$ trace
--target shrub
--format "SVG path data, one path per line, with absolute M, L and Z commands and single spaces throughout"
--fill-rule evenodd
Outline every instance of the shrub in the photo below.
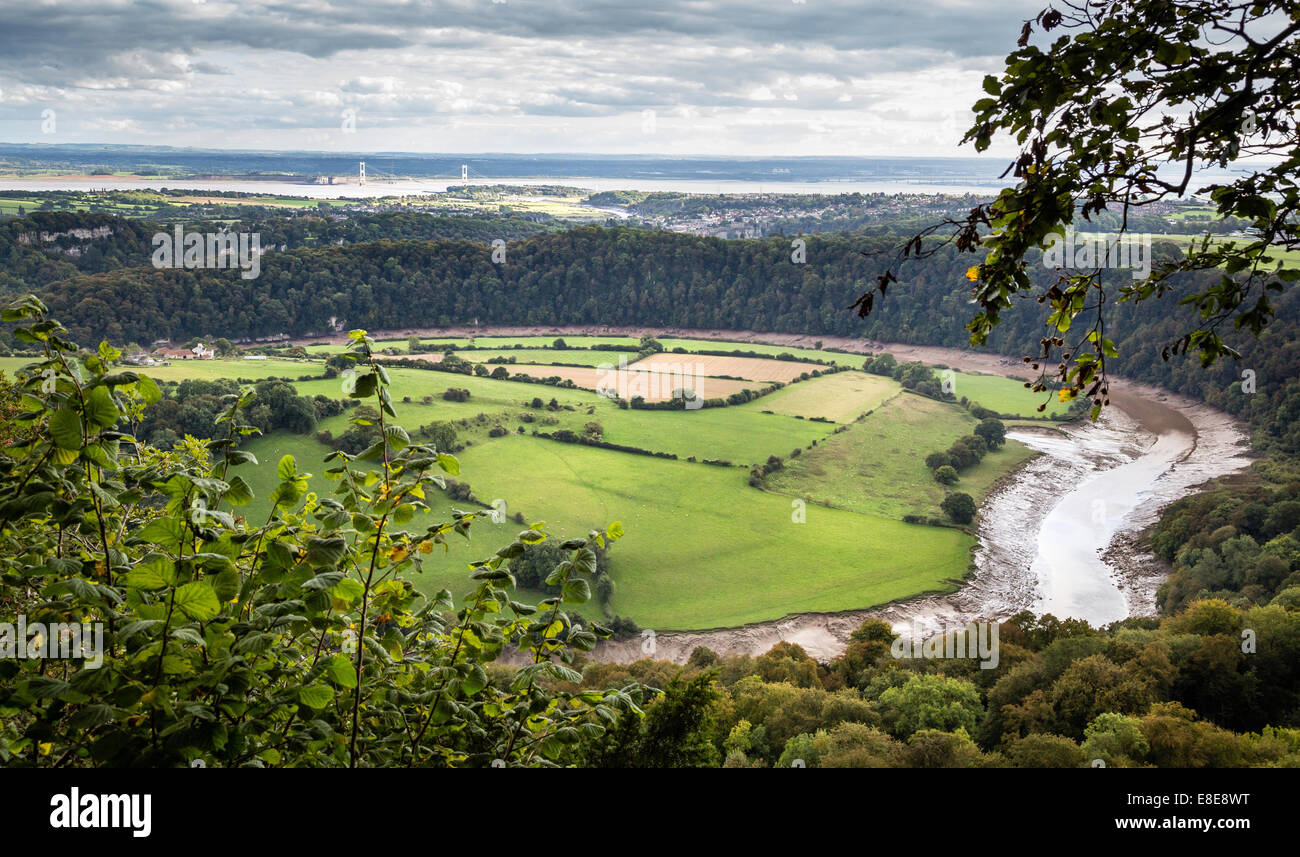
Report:
M 934 470 L 944 466 L 951 466 L 952 460 L 948 454 L 944 452 L 936 452 L 926 456 L 925 463 L 929 469 Z
M 974 517 L 977 511 L 977 507 L 970 495 L 963 492 L 953 492 L 947 496 L 941 504 L 941 508 L 950 519 L 960 524 L 969 523 Z
M 957 471 L 950 466 L 945 465 L 938 468 L 934 471 L 934 478 L 937 482 L 947 485 L 955 484 L 959 478 Z

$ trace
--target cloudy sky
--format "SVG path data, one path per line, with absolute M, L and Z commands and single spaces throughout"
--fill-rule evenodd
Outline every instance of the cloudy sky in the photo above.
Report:
M 365 2 L 224 0 L 0 0 L 0 141 L 40 143 L 100 142 L 231 148 L 436 152 L 576 152 L 741 155 L 975 155 L 955 146 L 985 74 L 999 71 L 1025 20 L 1042 8 L 1046 0 L 487 0 L 369 0 Z

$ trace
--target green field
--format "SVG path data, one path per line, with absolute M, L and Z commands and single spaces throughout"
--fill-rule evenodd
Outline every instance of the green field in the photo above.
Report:
M 305 196 L 254 194 L 219 196 L 197 190 L 183 196 L 163 194 L 145 187 L 113 190 L 88 190 L 51 197 L 20 198 L 28 212 L 44 205 L 51 210 L 114 211 L 133 216 L 164 217 L 200 205 L 213 210 L 232 206 L 282 208 L 352 207 L 380 203 L 399 203 L 406 207 L 441 214 L 495 214 L 507 212 L 542 214 L 550 217 L 579 222 L 602 221 L 609 217 L 608 213 L 583 204 L 587 193 L 575 188 L 567 195 L 523 195 L 493 188 L 478 188 L 472 196 L 449 192 L 424 194 L 412 197 L 378 195 L 368 198 L 317 199 Z M 93 179 L 98 178 L 159 178 L 160 174 L 145 176 L 129 171 L 69 176 L 65 170 L 12 170 L 8 172 L 26 179 L 59 178 Z M 17 200 L 23 191 L 9 191 L 13 196 L 0 202 L 0 212 L 4 211 L 10 198 Z
M 876 410 L 871 416 L 786 463 L 783 470 L 769 478 L 771 489 L 851 511 L 900 518 L 906 514 L 943 517 L 939 507 L 945 495 L 944 487 L 935 481 L 923 461 L 928 453 L 946 450 L 954 440 L 971 433 L 978 422 L 966 410 L 905 392 Z M 1009 440 L 1004 449 L 990 454 L 976 466 L 962 472 L 960 481 L 953 488 L 980 500 L 1002 474 L 1033 455 L 1024 445 Z
M 254 381 L 272 377 L 295 378 L 306 376 L 323 376 L 324 368 L 320 362 L 307 360 L 215 360 L 197 360 L 173 361 L 167 366 L 140 367 L 128 366 L 124 367 L 148 375 L 159 381 L 181 381 L 187 379 L 244 379 Z M 0 358 L 0 368 L 11 376 L 19 368 L 31 362 L 31 358 Z
M 658 338 L 659 343 L 670 351 L 676 348 L 685 348 L 688 352 L 709 351 L 742 351 L 775 357 L 784 354 L 803 359 L 822 360 L 829 363 L 837 362 L 860 367 L 866 355 L 851 355 L 806 348 L 759 343 L 690 339 Z
M 1069 405 L 1062 403 L 1054 393 L 1033 393 L 1024 387 L 1023 381 L 993 375 L 957 373 L 954 379 L 954 395 L 965 398 L 997 413 L 1035 419 L 1068 413 Z M 1041 404 L 1048 405 L 1043 412 L 1038 412 L 1037 407 Z
M 551 347 L 557 339 L 563 339 L 571 349 L 588 349 L 597 344 L 612 344 L 634 346 L 638 344 L 640 340 L 631 337 L 611 336 L 551 335 L 506 337 L 500 336 L 421 338 L 422 343 L 432 345 L 474 346 L 479 349 L 503 348 L 512 349 L 517 347 L 542 349 Z M 382 344 L 406 344 L 407 338 L 377 340 Z
M 609 345 L 637 346 L 640 339 L 623 336 L 536 335 L 529 336 L 501 337 L 497 336 L 420 338 L 420 343 L 430 347 L 452 346 L 458 354 L 468 360 L 480 362 L 497 355 L 519 355 L 519 362 L 580 362 L 582 351 L 598 344 Z M 860 367 L 867 356 L 761 343 L 675 338 L 658 338 L 658 342 L 669 352 L 680 347 L 688 352 L 713 351 L 742 351 L 775 357 L 781 354 L 787 354 L 797 358 L 840 363 Z M 343 346 L 335 344 L 306 345 L 307 352 L 315 354 L 341 353 Z M 406 353 L 408 338 L 383 338 L 377 340 L 380 347 L 395 347 Z M 590 354 L 612 356 L 615 363 L 620 352 L 595 351 Z M 557 339 L 563 339 L 568 349 L 551 348 Z M 547 355 L 541 360 L 535 358 L 538 354 Z M 459 350 L 472 345 L 473 350 Z M 524 354 L 532 355 L 525 361 Z
M 615 595 L 610 607 L 616 614 L 634 617 L 641 626 L 664 630 L 731 626 L 806 611 L 831 611 L 883 603 L 927 591 L 949 591 L 964 574 L 973 539 L 960 531 L 904 524 L 896 520 L 807 505 L 804 523 L 794 523 L 791 498 L 747 488 L 743 471 L 639 456 L 525 437 L 507 437 L 461 452 L 462 475 L 485 503 L 503 499 L 507 513 L 522 512 L 529 521 L 545 521 L 550 534 L 562 538 L 619 520 L 627 533 L 612 553 Z M 416 583 L 427 594 L 445 587 L 458 594 L 469 589 L 468 562 L 488 554 L 520 529 L 516 524 L 475 523 L 470 544 L 454 538 L 446 554 L 434 551 Z M 281 435 L 254 440 L 248 447 L 264 465 L 292 453 L 300 470 L 313 473 L 312 490 L 327 497 L 334 485 L 323 477 L 327 448 L 309 438 Z M 259 498 L 267 497 L 274 483 L 274 467 L 242 468 Z M 256 522 L 267 514 L 266 500 L 260 499 L 240 511 Z M 431 504 L 437 511 L 470 505 L 433 497 Z
M 575 349 L 474 349 L 454 352 L 464 360 L 477 363 L 485 363 L 494 358 L 515 358 L 515 362 L 521 364 L 576 364 L 586 366 L 597 366 L 605 363 L 617 366 L 620 355 L 632 361 L 636 355 L 623 352 Z
M 593 392 L 422 369 L 389 369 L 398 421 L 412 432 L 433 421 L 447 421 L 456 430 L 462 474 L 480 504 L 503 500 L 508 515 L 519 512 L 561 537 L 620 520 L 627 534 L 610 553 L 614 595 L 608 609 L 648 627 L 665 630 L 730 626 L 799 612 L 859 609 L 926 592 L 950 590 L 968 571 L 973 537 L 954 528 L 905 524 L 903 515 L 937 517 L 944 492 L 924 465 L 924 456 L 971 432 L 977 422 L 965 408 L 905 392 L 896 381 L 855 369 L 804 381 L 742 405 L 689 411 L 625 409 Z M 292 382 L 301 395 L 342 398 L 342 379 L 324 377 L 325 366 L 317 359 L 180 361 L 139 370 L 165 382 L 192 378 L 310 378 Z M 312 436 L 279 432 L 247 443 L 263 466 L 242 469 L 258 497 L 239 512 L 257 523 L 268 514 L 276 460 L 291 453 L 322 497 L 334 489 L 323 475 L 329 447 Z M 512 537 L 519 524 L 477 522 L 473 541 L 427 557 L 418 585 L 428 594 L 445 587 L 460 595 L 469 588 L 468 565 Z M 956 392 L 1002 413 L 1033 415 L 1040 398 L 1012 379 L 961 374 Z M 555 337 L 493 338 L 494 350 L 460 352 L 470 360 L 502 355 L 593 365 L 618 357 L 618 352 L 540 348 Z M 956 488 L 982 498 L 996 480 L 1033 453 L 1012 441 L 963 474 Z M 677 456 L 676 460 L 556 441 L 533 435 L 566 429 L 580 435 L 594 424 L 604 442 Z M 749 485 L 751 467 L 768 462 L 771 455 L 784 459 L 784 468 L 768 475 L 761 488 Z M 314 431 L 340 435 L 349 429 L 347 413 L 320 421 Z M 453 505 L 474 509 L 475 504 L 437 495 L 429 500 L 439 521 Z M 722 343 L 668 339 L 666 346 L 722 350 Z M 450 386 L 470 390 L 469 401 L 451 402 L 441 397 Z M 734 347 L 776 355 L 793 349 L 737 343 Z M 615 340 L 608 337 L 564 337 L 574 347 Z M 6 358 L 0 365 L 10 375 L 27 360 Z M 500 425 L 505 436 L 489 436 Z
M 701 409 L 690 411 L 621 410 L 617 404 L 592 392 L 412 369 L 390 369 L 400 422 L 413 428 L 437 420 L 475 420 L 481 413 L 489 419 L 469 429 L 457 429 L 461 439 L 488 442 L 487 432 L 498 423 L 513 431 L 522 425 L 530 435 L 533 429 L 549 432 L 564 428 L 580 432 L 587 422 L 595 421 L 603 425 L 605 441 L 688 457 L 723 459 L 741 466 L 761 462 L 771 454 L 786 455 L 794 446 L 803 446 L 828 435 L 833 427 L 784 415 L 761 413 L 758 407 L 767 400 L 760 399 L 739 407 Z M 296 384 L 302 394 L 339 397 L 340 380 L 330 379 Z M 452 386 L 471 390 L 468 402 L 447 402 L 440 393 Z M 344 416 L 323 422 L 322 427 L 338 433 L 347 428 Z M 536 397 L 547 403 L 554 397 L 560 409 L 537 409 L 527 405 Z M 520 419 L 521 414 L 532 414 L 536 420 L 529 424 Z M 436 397 L 428 404 L 420 400 L 425 394 Z M 549 425 L 541 420 L 556 420 Z
M 683 462 L 663 461 L 598 449 L 547 442 L 528 437 L 509 437 L 461 454 L 462 466 L 480 496 L 505 499 L 509 511 L 521 510 L 529 519 L 545 519 L 555 532 L 574 532 L 619 519 L 627 534 L 613 553 L 615 596 L 611 606 L 617 614 L 633 616 L 642 626 L 665 630 L 728 626 L 805 611 L 838 610 L 882 603 L 922 591 L 951 589 L 950 579 L 964 576 L 972 538 L 956 530 L 912 526 L 888 519 L 808 505 L 805 523 L 794 523 L 791 498 L 746 488 L 743 472 Z
M 761 409 L 794 416 L 819 417 L 836 422 L 850 422 L 862 414 L 879 406 L 900 391 L 899 385 L 890 379 L 851 370 L 790 385 L 760 400 Z
M 1151 235 L 1152 242 L 1169 242 L 1177 245 L 1185 252 L 1195 242 L 1198 248 L 1205 234 L 1187 234 L 1168 233 Z M 1273 260 L 1268 266 L 1264 266 L 1263 270 L 1269 270 L 1280 262 L 1289 266 L 1300 264 L 1300 250 L 1285 250 L 1281 248 L 1274 248 L 1266 252 Z M 1212 251 L 1218 244 L 1235 243 L 1239 249 L 1254 242 L 1253 238 L 1239 236 L 1214 234 L 1210 236 L 1209 246 Z M 1087 233 L 1090 237 L 1094 235 L 1114 240 L 1116 233 L 1111 232 Z

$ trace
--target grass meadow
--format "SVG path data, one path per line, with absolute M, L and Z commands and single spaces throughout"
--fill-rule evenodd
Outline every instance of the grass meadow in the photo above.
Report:
M 905 392 L 895 381 L 854 370 L 800 382 L 743 405 L 687 411 L 625 409 L 593 392 L 426 370 L 390 368 L 398 420 L 412 432 L 434 420 L 453 423 L 460 450 L 461 476 L 484 505 L 497 500 L 561 538 L 621 520 L 627 535 L 611 551 L 612 612 L 659 630 L 714 628 L 772 619 L 791 613 L 865 608 L 925 592 L 950 591 L 968 571 L 973 537 L 957 529 L 903 523 L 903 515 L 939 516 L 944 492 L 924 466 L 924 456 L 971 432 L 977 422 L 966 409 Z M 324 348 L 311 348 L 315 359 L 180 361 L 140 370 L 160 381 L 314 376 L 294 383 L 300 394 L 342 398 L 342 379 L 322 377 Z M 247 443 L 262 466 L 241 469 L 258 497 L 239 512 L 258 522 L 268 514 L 276 461 L 291 453 L 302 471 L 313 473 L 312 490 L 325 497 L 334 487 L 324 474 L 329 447 L 312 436 L 278 432 Z M 513 538 L 519 524 L 476 522 L 469 544 L 453 539 L 446 551 L 427 555 L 417 585 L 428 594 L 447 587 L 459 595 L 470 589 L 469 564 Z M 618 353 L 583 349 L 598 342 L 634 342 L 626 337 L 564 337 L 571 349 L 542 348 L 556 337 L 493 337 L 496 350 L 459 352 L 475 362 L 497 355 L 592 365 L 618 359 Z M 956 392 L 1002 413 L 1035 416 L 1040 399 L 1012 379 L 961 374 Z M 956 487 L 979 499 L 1002 476 L 1033 453 L 1011 441 L 962 476 Z M 580 433 L 593 421 L 609 443 L 676 455 L 676 460 L 553 441 L 532 434 L 567 429 Z M 739 350 L 835 359 L 834 354 L 775 346 L 664 339 L 667 348 Z M 786 462 L 760 489 L 748 485 L 750 467 L 776 455 Z M 345 414 L 321 421 L 316 430 L 340 435 L 350 427 Z M 439 521 L 452 506 L 472 507 L 439 494 L 429 499 Z M 451 386 L 470 390 L 468 402 L 445 401 L 441 395 Z M 10 375 L 28 360 L 4 358 L 0 368 Z M 765 368 L 781 373 L 791 366 L 772 359 Z M 498 425 L 508 430 L 505 436 L 488 435 Z

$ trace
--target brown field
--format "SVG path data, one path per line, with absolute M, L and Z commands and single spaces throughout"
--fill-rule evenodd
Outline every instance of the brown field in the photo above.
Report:
M 407 354 L 397 356 L 383 355 L 376 355 L 376 359 L 380 360 L 389 359 L 407 359 L 418 360 L 428 362 L 441 362 L 444 356 L 443 352 L 431 352 L 427 353 Z
M 680 371 L 688 375 L 703 376 L 728 376 L 763 382 L 779 381 L 784 382 L 821 367 L 811 364 L 759 358 L 681 354 L 658 354 L 633 363 L 630 368 L 649 371 Z
M 706 377 L 695 377 L 643 371 L 629 366 L 622 378 L 613 373 L 606 373 L 595 367 L 568 367 L 545 365 L 512 364 L 505 367 L 513 374 L 524 373 L 536 378 L 558 377 L 571 381 L 581 388 L 594 391 L 602 380 L 624 399 L 639 395 L 647 401 L 664 401 L 670 399 L 674 388 L 683 386 L 694 389 L 701 398 L 723 398 L 746 388 L 753 388 L 757 385 L 750 382 Z

